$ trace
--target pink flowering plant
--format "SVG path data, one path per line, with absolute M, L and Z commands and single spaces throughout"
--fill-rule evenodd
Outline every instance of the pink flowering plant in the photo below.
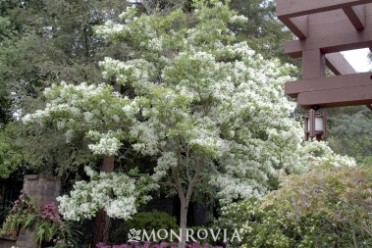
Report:
M 21 194 L 17 200 L 13 203 L 13 207 L 9 212 L 6 218 L 0 231 L 0 235 L 9 235 L 16 236 L 21 228 L 27 228 L 35 224 L 36 218 L 35 214 L 37 209 L 36 201 L 25 194 Z
M 19 198 L 14 203 L 0 231 L 0 234 L 17 236 L 20 229 L 25 229 L 33 231 L 35 240 L 40 244 L 43 242 L 51 242 L 57 239 L 66 232 L 64 230 L 64 225 L 61 219 L 61 216 L 55 203 L 50 203 L 46 204 L 40 208 L 37 203 L 36 200 L 30 197 L 25 194 L 21 194 Z
M 39 242 L 45 241 L 49 242 L 56 238 L 58 234 L 62 231 L 63 227 L 63 223 L 61 220 L 60 213 L 59 215 L 58 209 L 54 202 L 43 205 L 41 213 L 38 213 L 38 221 L 37 225 L 35 225 L 34 231 L 36 238 Z
M 20 214 L 26 212 L 30 212 L 35 211 L 35 210 L 37 206 L 36 201 L 27 195 L 22 193 L 19 197 L 13 204 L 13 206 L 11 210 L 10 209 L 10 214 Z
M 45 220 L 47 220 L 55 223 L 59 225 L 62 225 L 61 217 L 57 207 L 53 201 L 52 203 L 51 203 L 44 205 L 42 212 L 42 218 Z
M 127 244 L 117 244 L 111 245 L 104 243 L 100 243 L 96 244 L 96 248 L 177 248 L 179 247 L 179 243 L 175 242 L 171 243 L 166 242 L 156 243 L 152 243 L 148 241 L 144 242 L 131 242 Z M 197 243 L 199 242 L 193 242 L 195 243 L 186 244 L 186 248 L 225 248 L 222 246 L 214 246 L 207 243 L 203 244 Z

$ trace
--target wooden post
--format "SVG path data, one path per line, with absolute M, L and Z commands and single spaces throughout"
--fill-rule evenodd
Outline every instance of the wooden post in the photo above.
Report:
M 324 54 L 321 53 L 320 49 L 313 49 L 315 50 L 311 50 L 303 51 L 302 56 L 302 73 L 303 79 L 317 78 L 324 77 L 325 73 L 325 58 Z

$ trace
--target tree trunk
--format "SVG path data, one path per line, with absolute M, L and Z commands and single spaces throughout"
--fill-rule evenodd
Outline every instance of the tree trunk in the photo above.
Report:
M 189 204 L 183 196 L 181 196 L 180 197 L 180 223 L 181 235 L 181 239 L 179 242 L 179 248 L 185 248 L 186 244 L 187 229 L 187 220 Z M 183 198 L 182 200 L 181 197 Z
M 95 226 L 94 236 L 93 237 L 91 247 L 96 247 L 96 244 L 100 242 L 107 242 L 109 238 L 109 234 L 111 225 L 111 221 L 104 210 L 105 209 L 101 209 L 97 214 Z M 101 166 L 101 171 L 108 172 L 112 172 L 114 168 L 114 156 L 106 156 L 103 161 L 102 168 Z
M 187 223 L 187 219 L 189 206 L 192 196 L 194 187 L 195 187 L 199 179 L 200 170 L 196 172 L 194 176 L 189 183 L 187 190 L 183 190 L 182 184 L 180 178 L 179 170 L 175 168 L 172 170 L 176 180 L 176 187 L 180 201 L 180 219 L 181 239 L 179 242 L 179 248 L 185 248 L 186 246 L 186 241 L 194 241 L 192 240 L 188 240 Z
M 104 242 L 104 243 L 108 242 L 110 229 L 111 225 L 111 221 L 110 219 L 104 210 L 105 209 L 100 209 L 98 213 L 97 214 L 95 226 L 95 230 L 93 240 L 92 247 L 96 247 L 96 244 L 100 242 Z
M 91 247 L 96 247 L 96 244 L 100 242 L 107 242 L 109 238 L 109 234 L 111 225 L 111 221 L 104 210 L 102 208 L 97 214 L 94 235 L 92 241 Z M 115 158 L 112 154 L 112 156 L 105 156 L 101 167 L 101 171 L 106 172 L 113 172 L 114 170 L 114 164 Z M 115 92 L 119 92 L 120 94 L 121 86 L 121 85 L 116 83 L 115 80 L 112 80 L 111 83 Z
M 197 180 L 198 174 L 198 172 L 195 177 L 190 184 L 187 190 L 186 195 L 182 194 L 179 194 L 180 202 L 180 223 L 181 235 L 181 239 L 179 243 L 179 248 L 185 248 L 186 246 L 186 242 L 189 241 L 195 241 L 193 240 L 188 240 L 187 225 L 187 221 L 189 205 L 191 200 L 193 189 Z

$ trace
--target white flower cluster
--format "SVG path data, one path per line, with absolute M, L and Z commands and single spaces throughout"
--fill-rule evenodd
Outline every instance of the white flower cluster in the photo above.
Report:
M 139 123 L 131 128 L 130 135 L 137 138 L 138 142 L 132 145 L 133 149 L 145 155 L 154 155 L 158 153 L 158 138 L 156 134 L 156 130 L 150 125 L 148 124 L 151 122 L 146 122 L 142 123 Z
M 62 81 L 60 84 L 55 84 L 50 87 L 45 89 L 44 94 L 47 99 L 46 107 L 42 110 L 38 110 L 32 114 L 26 114 L 21 120 L 26 124 L 36 122 L 42 125 L 46 120 L 55 119 L 60 129 L 69 128 L 75 124 L 75 119 L 77 119 L 87 115 L 87 112 L 83 112 L 83 109 L 89 107 L 90 99 L 101 98 L 108 92 L 110 92 L 110 88 L 102 84 L 100 85 L 89 85 L 86 83 L 82 83 L 78 85 L 68 84 Z M 94 119 L 92 118 L 84 118 L 90 122 Z M 91 116 L 94 113 L 89 113 Z
M 122 24 L 111 22 L 113 21 L 109 20 L 107 22 L 106 20 L 105 26 L 98 26 L 95 31 L 96 31 L 96 33 L 101 35 L 103 37 L 108 38 L 113 35 L 118 34 L 126 30 L 126 26 Z
M 221 156 L 224 140 L 220 139 L 220 134 L 218 129 L 212 125 L 208 126 L 208 121 L 211 125 L 209 118 L 203 118 L 201 122 L 194 124 L 193 128 L 185 132 L 185 136 L 189 145 L 206 153 L 213 157 L 219 157 Z
M 150 63 L 142 59 L 132 60 L 125 62 L 126 63 L 106 57 L 103 61 L 99 62 L 99 66 L 101 67 L 103 71 L 102 73 L 104 78 L 109 80 L 114 77 L 116 82 L 124 85 L 129 82 L 134 83 L 139 82 L 143 83 L 148 82 L 152 73 L 153 67 Z
M 149 181 L 141 180 L 136 181 L 124 174 L 108 173 L 101 172 L 100 175 L 86 166 L 86 171 L 91 179 L 89 182 L 81 181 L 76 182 L 73 189 L 70 193 L 70 195 L 65 195 L 58 198 L 59 204 L 59 210 L 65 219 L 69 220 L 78 221 L 85 219 L 92 219 L 100 209 L 104 209 L 109 217 L 122 219 L 126 220 L 136 213 L 136 209 L 138 204 L 146 202 L 149 198 L 146 194 L 156 186 Z
M 121 142 L 115 137 L 113 132 L 109 132 L 105 134 L 100 134 L 97 132 L 89 131 L 88 136 L 100 137 L 98 143 L 94 144 L 89 144 L 88 147 L 94 154 L 99 155 L 114 155 L 117 153 L 121 146 Z
M 137 13 L 137 8 L 134 6 L 128 6 L 124 12 L 119 15 L 119 18 L 122 20 L 126 21 L 127 24 L 131 19 L 135 18 L 135 16 Z
M 125 219 L 123 220 L 129 219 L 132 215 L 136 213 L 136 209 L 135 204 L 136 198 L 132 196 L 127 197 L 119 199 L 120 200 L 114 200 L 107 206 L 105 208 L 107 215 L 111 217 L 112 218 Z
M 225 205 L 230 204 L 236 199 L 243 199 L 252 197 L 259 198 L 266 192 L 266 188 L 262 184 L 261 182 L 255 180 L 251 180 L 237 177 L 233 177 L 227 174 L 223 175 L 221 174 L 214 178 L 212 176 L 211 184 L 220 188 L 217 197 L 220 198 L 220 204 Z
M 305 172 L 310 170 L 315 167 L 323 165 L 328 165 L 336 167 L 344 167 L 342 166 L 351 167 L 355 167 L 356 163 L 355 159 L 347 156 L 343 156 L 336 153 L 328 146 L 326 142 L 323 141 L 319 142 L 311 142 L 307 141 L 309 142 L 304 142 L 304 145 L 300 148 L 299 153 L 302 159 L 302 162 L 298 168 L 300 171 Z
M 174 153 L 172 152 L 166 152 L 158 159 L 157 164 L 157 165 L 154 169 L 154 173 L 152 177 L 155 182 L 156 180 L 156 182 L 160 180 L 167 175 L 169 168 L 177 166 L 178 162 L 176 157 Z
M 154 51 L 161 51 L 163 47 L 163 41 L 164 39 L 161 35 L 159 38 L 155 38 L 149 41 L 148 44 L 148 48 Z
M 249 20 L 248 19 L 246 16 L 240 15 L 235 15 L 231 17 L 230 20 L 231 23 L 239 23 L 237 24 L 245 23 Z
M 135 101 L 131 101 L 126 97 L 122 97 L 120 94 L 113 92 L 111 86 L 99 85 L 90 85 L 83 83 L 77 85 L 63 83 L 56 84 L 51 87 L 46 89 L 44 93 L 48 101 L 44 110 L 38 110 L 34 113 L 25 115 L 22 119 L 25 124 L 29 124 L 35 122 L 42 125 L 46 122 L 51 120 L 56 123 L 57 128 L 65 132 L 66 142 L 71 142 L 76 135 L 78 137 L 85 136 L 98 143 L 89 144 L 89 148 L 97 155 L 111 155 L 116 154 L 121 145 L 120 138 L 121 129 L 115 132 L 110 131 L 112 128 L 117 127 L 119 123 L 126 124 L 132 122 L 136 113 L 139 111 Z M 107 129 L 107 133 L 103 131 Z

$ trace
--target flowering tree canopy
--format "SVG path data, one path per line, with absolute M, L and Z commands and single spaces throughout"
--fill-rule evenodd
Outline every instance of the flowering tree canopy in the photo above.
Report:
M 148 177 L 142 177 L 136 180 L 124 174 L 110 173 L 101 172 L 100 174 L 85 166 L 85 170 L 91 180 L 89 182 L 81 181 L 77 182 L 74 187 L 69 196 L 65 195 L 57 199 L 60 203 L 60 211 L 66 220 L 71 220 L 78 221 L 82 219 L 92 219 L 100 209 L 105 209 L 105 210 L 109 217 L 127 220 L 135 213 L 138 205 L 147 202 L 151 197 L 147 196 L 147 193 L 156 187 Z
M 289 78 L 290 65 L 282 65 L 275 59 L 268 61 L 248 47 L 245 42 L 235 43 L 235 34 L 228 29 L 229 24 L 247 22 L 244 17 L 238 16 L 220 1 L 201 1 L 195 1 L 196 10 L 190 15 L 177 10 L 165 16 L 155 15 L 138 15 L 135 8 L 129 8 L 120 16 L 122 23 L 109 22 L 97 28 L 97 33 L 114 42 L 124 42 L 128 48 L 128 56 L 124 61 L 107 58 L 100 63 L 104 78 L 122 85 L 124 94 L 112 92 L 111 86 L 82 84 L 78 85 L 61 84 L 52 86 L 45 93 L 48 103 L 46 108 L 23 118 L 27 122 L 52 122 L 66 132 L 67 141 L 75 132 L 82 132 L 94 142 L 89 147 L 95 154 L 110 155 L 117 153 L 123 140 L 132 141 L 132 148 L 140 154 L 156 156 L 157 161 L 152 178 L 168 187 L 178 194 L 181 202 L 181 228 L 185 228 L 188 206 L 196 185 L 203 181 L 216 188 L 223 203 L 228 203 L 235 199 L 253 196 L 259 197 L 267 190 L 268 176 L 284 168 L 291 168 L 301 163 L 305 157 L 312 156 L 302 145 L 302 131 L 299 123 L 290 117 L 296 105 L 284 96 L 283 85 Z
M 123 139 L 124 129 L 130 121 L 132 117 L 132 112 L 139 112 L 134 107 L 132 101 L 125 97 L 121 97 L 119 94 L 112 91 L 112 87 L 104 84 L 98 85 L 88 85 L 86 82 L 79 85 L 68 84 L 64 82 L 46 89 L 44 92 L 47 102 L 45 109 L 39 110 L 32 114 L 26 114 L 23 118 L 23 123 L 37 122 L 42 125 L 51 122 L 55 123 L 58 129 L 65 132 L 66 142 L 71 142 L 75 133 L 84 134 L 88 137 L 97 142 L 89 146 L 93 153 L 101 155 L 112 155 L 116 153 L 120 147 L 120 139 Z M 114 131 L 120 124 L 120 128 Z

